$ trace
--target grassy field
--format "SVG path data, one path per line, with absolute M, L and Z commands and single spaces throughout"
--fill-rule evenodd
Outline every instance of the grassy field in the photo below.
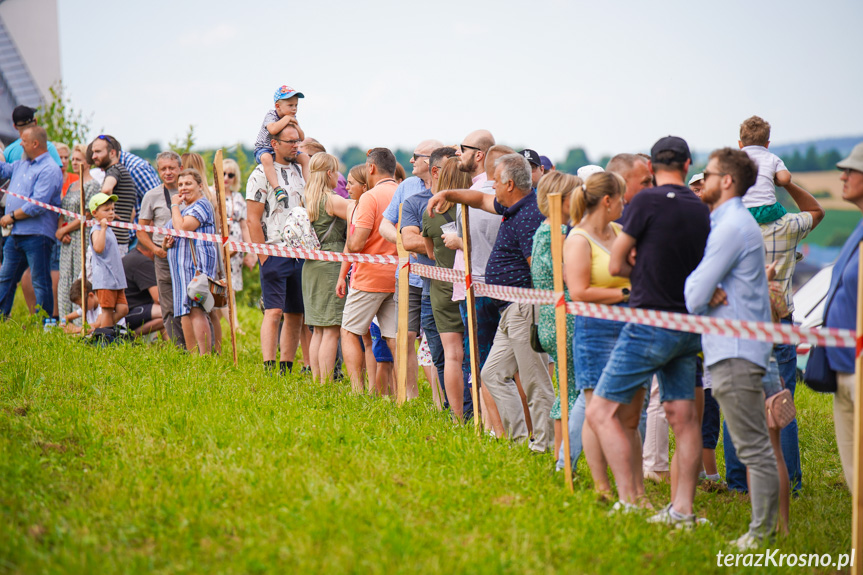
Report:
M 270 377 L 260 370 L 257 339 L 258 310 L 243 307 L 240 367 L 220 357 L 193 358 L 167 346 L 124 345 L 100 350 L 58 333 L 45 333 L 17 308 L 13 320 L 0 324 L 0 573 L 421 573 L 613 573 L 646 572 L 701 573 L 741 571 L 717 567 L 716 554 L 747 528 L 749 501 L 736 495 L 698 492 L 696 506 L 713 524 L 685 533 L 646 524 L 643 517 L 607 517 L 608 505 L 596 502 L 584 462 L 579 464 L 574 495 L 568 494 L 550 456 L 531 455 L 525 447 L 475 435 L 432 408 L 428 386 L 419 399 L 399 408 L 390 400 L 352 395 L 345 383 L 320 387 L 298 376 Z M 851 499 L 843 483 L 833 434 L 830 398 L 803 390 L 798 395 L 804 477 L 804 493 L 792 502 L 792 534 L 774 543 L 782 552 L 836 554 L 849 551 Z M 657 507 L 668 501 L 668 487 L 650 485 L 648 494 Z M 796 568 L 787 572 L 828 572 Z

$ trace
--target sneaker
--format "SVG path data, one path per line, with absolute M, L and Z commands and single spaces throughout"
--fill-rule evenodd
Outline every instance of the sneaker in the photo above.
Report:
M 621 515 L 637 514 L 640 510 L 637 505 L 618 500 L 612 507 L 607 515 L 610 517 Z
M 643 475 L 645 480 L 653 481 L 653 482 L 661 484 L 670 482 L 670 472 L 666 471 L 664 472 L 648 471 L 644 471 Z
M 728 545 L 736 547 L 739 551 L 749 551 L 757 549 L 761 547 L 763 543 L 762 539 L 748 532 L 737 539 L 730 541 Z
M 674 510 L 670 502 L 666 507 L 656 514 L 646 520 L 648 523 L 669 525 L 679 529 L 690 529 L 696 525 L 696 518 L 694 514 L 688 515 L 680 514 Z
M 287 210 L 289 204 L 287 192 L 280 186 L 274 190 L 276 200 Z

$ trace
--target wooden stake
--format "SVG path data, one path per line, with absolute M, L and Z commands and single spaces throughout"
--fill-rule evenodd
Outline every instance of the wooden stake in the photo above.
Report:
M 82 163 L 79 169 L 79 183 L 80 205 L 81 221 L 79 229 L 81 240 L 80 244 L 81 262 L 81 297 L 82 321 L 81 336 L 86 335 L 87 319 L 86 321 L 87 307 L 87 294 L 86 285 L 87 281 L 86 266 L 86 248 L 87 237 L 85 195 L 84 184 L 84 167 Z
M 567 322 L 565 305 L 555 305 L 555 320 L 557 351 L 557 359 L 556 363 L 560 396 L 561 424 L 563 437 L 564 469 L 565 479 L 568 490 L 572 493 L 573 489 L 569 436 L 568 389 L 567 357 L 573 343 L 567 336 Z M 553 272 L 554 292 L 563 295 L 564 291 L 562 267 L 563 267 L 563 236 L 561 232 L 562 220 L 561 209 L 562 197 L 561 193 L 551 193 L 549 197 L 551 232 L 551 250 L 553 266 Z
M 403 245 L 401 233 L 402 207 L 400 204 L 398 225 L 396 231 L 396 242 L 399 260 L 398 279 L 398 319 L 396 349 L 396 359 L 397 372 L 396 376 L 397 392 L 397 403 L 401 406 L 406 400 L 407 362 L 408 353 L 416 353 L 415 350 L 408 350 L 409 296 L 409 268 L 403 264 L 408 262 L 409 254 Z
M 863 550 L 863 413 L 860 401 L 863 396 L 863 354 L 860 349 L 863 336 L 863 282 L 858 277 L 857 290 L 857 303 L 856 324 L 857 346 L 855 364 L 855 389 L 854 430 L 853 480 L 852 493 L 852 560 L 851 571 L 852 575 L 858 575 L 863 572 L 859 565 L 860 554 Z M 859 242 L 858 249 L 859 266 L 863 270 L 863 242 Z
M 471 391 L 473 406 L 473 416 L 475 429 L 478 435 L 482 435 L 482 428 L 480 404 L 479 389 L 480 376 L 479 365 L 477 331 L 475 292 L 471 281 L 466 281 L 465 295 L 466 299 L 469 358 L 471 374 Z M 462 238 L 465 267 L 465 278 L 471 278 L 471 251 L 468 206 L 462 204 Z
M 226 240 L 229 236 L 230 230 L 227 220 L 226 207 L 226 199 L 224 185 L 223 162 L 222 149 L 216 151 L 213 165 L 214 185 L 216 192 L 216 204 L 215 209 L 221 237 L 225 240 L 221 247 L 227 292 L 229 322 L 233 361 L 234 365 L 238 364 L 236 337 L 235 307 L 230 260 L 232 252 Z

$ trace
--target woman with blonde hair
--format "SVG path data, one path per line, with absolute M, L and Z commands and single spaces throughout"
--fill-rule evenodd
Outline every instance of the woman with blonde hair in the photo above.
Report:
M 334 370 L 345 300 L 337 295 L 336 287 L 340 279 L 340 263 L 308 259 L 303 265 L 302 276 L 302 289 L 305 312 L 305 324 L 314 328 L 310 348 L 310 362 L 314 380 L 322 382 L 329 379 Z M 318 152 L 311 158 L 309 166 L 310 176 L 305 186 L 305 207 L 312 227 L 321 245 L 321 250 L 343 252 L 345 247 L 350 202 L 332 192 L 338 183 L 338 159 L 324 152 Z
M 608 271 L 611 248 L 622 227 L 614 221 L 622 215 L 626 183 L 619 174 L 608 172 L 593 173 L 573 194 L 570 205 L 571 223 L 575 226 L 569 234 L 564 246 L 564 270 L 566 285 L 573 301 L 627 306 L 631 281 L 627 278 L 612 276 Z M 623 323 L 580 316 L 575 317 L 573 348 L 574 366 L 577 389 L 585 395 L 585 404 L 589 405 L 596 385 L 616 342 Z M 611 489 L 607 471 L 607 462 L 597 437 L 589 424 L 584 423 L 581 432 L 584 453 L 592 474 L 595 489 L 604 497 L 610 496 Z M 641 444 L 637 431 L 631 439 L 640 462 Z M 643 476 L 638 472 L 638 494 L 643 497 Z
M 347 237 L 350 237 L 353 227 L 353 212 L 360 197 L 369 190 L 366 164 L 359 164 L 350 169 L 347 180 L 347 189 L 349 196 L 347 225 L 348 223 Z M 374 384 L 377 380 L 377 363 L 374 356 L 372 339 L 369 332 L 361 337 L 364 350 L 364 361 L 369 383 Z M 336 287 L 337 297 L 346 298 L 348 282 L 347 278 L 352 265 L 347 262 L 342 262 Z
M 550 205 L 549 194 L 560 194 L 562 203 L 561 207 L 562 223 L 569 220 L 571 194 L 583 184 L 580 178 L 563 172 L 553 171 L 541 178 L 537 190 L 537 205 L 540 212 L 548 218 L 539 226 L 534 236 L 531 259 L 531 273 L 534 289 L 554 290 L 553 262 L 551 254 L 551 238 Z M 553 305 L 541 305 L 538 320 L 538 335 L 543 348 L 552 358 L 560 380 L 559 372 L 560 360 L 557 356 L 555 309 Z M 579 418 L 583 423 L 584 415 L 583 406 L 578 414 L 574 413 L 578 392 L 576 387 L 571 346 L 568 346 L 566 361 L 568 392 L 568 403 L 570 418 Z M 563 459 L 560 448 L 564 431 L 561 426 L 560 397 L 558 393 L 549 415 L 554 422 L 555 454 L 558 458 L 557 470 L 563 469 Z M 573 467 L 581 452 L 580 427 L 577 426 L 579 432 L 570 436 L 570 450 Z M 567 314 L 566 321 L 567 341 L 572 341 L 574 326 L 574 316 Z M 562 224 L 560 234 L 566 234 L 567 226 Z M 567 301 L 571 301 L 565 288 L 564 293 Z
M 60 269 L 58 286 L 57 290 L 59 317 L 65 317 L 71 313 L 73 305 L 70 299 L 71 284 L 81 275 L 80 220 L 76 218 L 68 219 L 61 215 L 58 221 L 58 228 L 55 235 L 60 244 Z M 79 173 L 83 167 L 83 183 L 85 195 L 85 211 L 91 197 L 101 191 L 101 185 L 90 174 L 90 167 L 87 163 L 87 147 L 82 144 L 75 144 L 71 154 L 71 162 L 74 172 Z M 81 181 L 75 179 L 65 191 L 61 204 L 61 208 L 77 213 L 81 213 L 80 198 Z M 89 236 L 85 233 L 85 241 L 89 244 Z
M 247 224 L 247 215 L 245 197 L 240 191 L 240 168 L 236 161 L 231 158 L 223 160 L 223 171 L 226 215 L 228 219 L 230 241 L 252 243 Z M 243 273 L 242 267 L 244 263 L 250 270 L 254 268 L 257 258 L 251 253 L 234 252 L 231 256 L 231 281 L 234 293 L 243 290 Z M 209 313 L 215 331 L 216 326 L 220 326 L 220 319 L 225 316 L 227 308 L 215 308 Z M 237 309 L 235 303 L 234 308 L 235 325 L 237 321 Z M 238 333 L 244 333 L 238 328 Z
M 430 297 L 434 319 L 444 352 L 444 385 L 449 406 L 457 420 L 462 421 L 464 408 L 464 377 L 462 366 L 464 359 L 464 329 L 458 301 L 453 301 L 453 283 L 432 279 L 430 285 Z M 456 234 L 456 205 L 452 202 L 445 202 L 431 217 L 426 209 L 423 213 L 421 233 L 424 239 L 426 252 L 429 258 L 435 260 L 435 267 L 453 269 L 456 251 L 447 247 L 444 240 L 445 234 Z M 459 158 L 454 156 L 444 160 L 440 175 L 433 183 L 432 194 L 448 189 L 468 189 L 472 184 L 471 175 L 459 169 Z

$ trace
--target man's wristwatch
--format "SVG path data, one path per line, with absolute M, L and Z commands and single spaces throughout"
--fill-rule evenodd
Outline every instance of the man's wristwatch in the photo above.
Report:
M 629 302 L 630 298 L 630 293 L 631 293 L 629 288 L 622 288 L 621 291 L 623 297 L 622 302 L 625 303 Z

